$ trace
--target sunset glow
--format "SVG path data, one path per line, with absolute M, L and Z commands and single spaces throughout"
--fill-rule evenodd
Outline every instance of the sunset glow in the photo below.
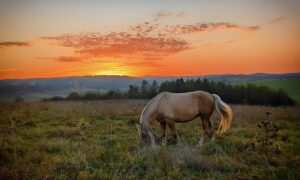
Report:
M 0 2 L 1 27 L 0 32 L 0 79 L 25 78 L 40 78 L 93 75 L 150 76 L 192 76 L 216 74 L 263 73 L 279 73 L 300 72 L 300 55 L 299 50 L 300 44 L 299 1 L 268 0 L 264 1 L 239 1 L 235 0 L 225 1 L 136 1 L 70 1 L 66 0 L 56 1 L 36 1 L 32 0 L 26 1 L 11 0 Z

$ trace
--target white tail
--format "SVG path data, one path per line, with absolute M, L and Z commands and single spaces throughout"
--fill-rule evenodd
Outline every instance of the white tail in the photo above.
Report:
M 218 95 L 214 94 L 213 95 L 213 96 L 215 100 L 215 106 L 217 110 L 221 116 L 221 119 L 219 127 L 219 131 L 222 133 L 227 131 L 230 127 L 232 121 L 233 115 L 233 113 L 230 107 L 224 102 L 221 99 Z

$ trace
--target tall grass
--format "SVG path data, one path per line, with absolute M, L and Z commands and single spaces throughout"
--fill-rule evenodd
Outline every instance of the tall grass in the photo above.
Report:
M 234 118 L 231 129 L 223 135 L 216 134 L 215 139 L 198 148 L 197 143 L 201 137 L 202 131 L 201 124 L 199 120 L 177 125 L 181 139 L 184 143 L 184 147 L 177 147 L 171 143 L 155 152 L 140 141 L 134 124 L 139 121 L 139 115 L 147 101 L 140 100 L 110 100 L 112 101 L 38 102 L 4 103 L 0 104 L 0 179 L 143 179 L 243 179 L 264 178 L 266 173 L 272 172 L 270 178 L 279 179 L 294 179 L 300 176 L 300 163 L 299 149 L 300 125 L 299 121 L 300 113 L 300 107 L 233 106 Z M 272 112 L 272 118 L 279 128 L 278 140 L 282 153 L 277 158 L 277 166 L 268 165 L 259 150 L 248 148 L 247 144 L 260 134 L 256 124 L 263 119 L 266 111 Z M 213 124 L 217 128 L 219 117 L 215 113 L 212 118 Z M 168 140 L 172 137 L 168 129 Z M 153 127 L 158 130 L 158 126 Z

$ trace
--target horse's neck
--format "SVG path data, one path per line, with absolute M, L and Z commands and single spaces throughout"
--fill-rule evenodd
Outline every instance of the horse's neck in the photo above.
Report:
M 154 98 L 146 104 L 145 108 L 144 108 L 140 118 L 140 122 L 142 125 L 143 126 L 146 128 L 148 128 L 151 120 L 153 120 L 151 116 L 153 113 L 154 108 L 153 110 L 154 106 L 155 107 L 156 100 L 157 98 L 156 97 Z
M 146 106 L 143 111 L 140 118 L 140 122 L 144 128 L 148 128 L 150 121 L 149 109 L 148 108 L 150 107 Z

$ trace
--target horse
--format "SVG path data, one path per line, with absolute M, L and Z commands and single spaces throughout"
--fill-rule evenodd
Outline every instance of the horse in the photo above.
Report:
M 218 130 L 221 134 L 225 132 L 230 128 L 231 121 L 232 123 L 233 114 L 232 110 L 229 105 L 222 101 L 218 95 L 202 91 L 195 91 L 191 92 L 181 93 L 176 93 L 164 92 L 160 93 L 153 98 L 147 103 L 142 112 L 140 117 L 140 121 L 137 125 L 138 133 L 143 141 L 150 141 L 152 149 L 156 149 L 157 148 L 155 140 L 157 136 L 152 129 L 151 126 L 154 122 L 160 122 L 161 135 L 160 137 L 162 145 L 166 145 L 166 125 L 170 128 L 174 139 L 177 145 L 182 145 L 176 128 L 174 123 L 184 123 L 189 122 L 199 117 L 202 122 L 203 134 L 199 142 L 200 145 L 203 145 L 203 143 L 212 138 L 214 132 L 213 131 L 212 124 L 210 120 L 211 116 L 215 110 L 220 114 L 221 118 Z

